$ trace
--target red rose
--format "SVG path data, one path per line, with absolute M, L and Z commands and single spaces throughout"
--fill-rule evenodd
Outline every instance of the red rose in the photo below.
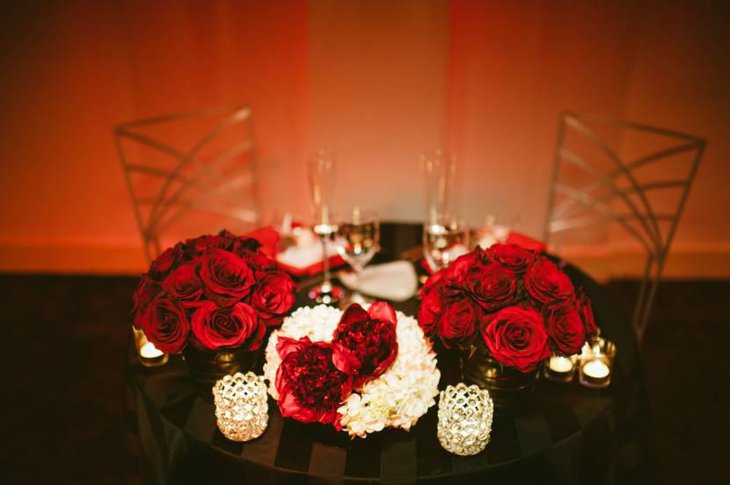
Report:
M 203 293 L 202 284 L 198 276 L 195 265 L 190 263 L 182 265 L 168 275 L 162 285 L 164 290 L 172 297 L 181 300 L 192 301 L 199 300 Z
M 581 289 L 577 297 L 577 307 L 582 319 L 586 337 L 590 337 L 598 334 L 598 328 L 595 322 L 595 320 L 591 302 Z
M 543 317 L 535 310 L 528 307 L 512 306 L 501 310 L 489 318 L 482 327 L 482 336 L 492 356 L 503 364 L 515 368 L 521 372 L 526 373 L 534 370 L 546 358 L 551 354 L 550 350 L 547 344 L 548 338 L 544 328 Z
M 519 274 L 523 273 L 535 258 L 535 252 L 516 244 L 507 244 L 497 243 L 486 249 L 486 255 L 488 259 L 499 263 L 505 267 Z
M 140 280 L 133 296 L 133 301 L 134 325 L 138 328 L 142 327 L 141 323 L 142 315 L 147 305 L 161 293 L 162 289 L 158 282 L 157 282 L 145 275 Z
M 245 248 L 235 253 L 238 254 L 255 273 L 257 278 L 264 276 L 267 272 L 278 272 L 281 270 L 275 261 L 263 254 L 257 251 L 252 251 Z
M 201 259 L 200 277 L 204 284 L 206 297 L 222 306 L 230 305 L 245 297 L 249 294 L 254 281 L 254 276 L 250 269 L 242 259 L 230 252 L 220 249 L 211 249 L 206 256 Z
M 557 301 L 571 298 L 574 294 L 574 288 L 568 276 L 564 273 L 553 263 L 546 259 L 539 259 L 527 268 L 524 278 L 524 284 L 525 288 L 531 297 L 543 304 L 550 304 Z
M 236 237 L 234 236 L 231 243 L 230 250 L 239 256 L 243 257 L 247 253 L 261 254 L 259 251 L 262 245 L 259 241 L 253 238 Z
M 422 288 L 419 290 L 418 295 L 419 298 L 424 298 L 427 294 L 433 292 L 431 291 L 437 290 L 443 285 L 444 281 L 445 270 L 441 270 L 436 272 L 429 276 Z
M 295 301 L 294 290 L 294 284 L 291 278 L 285 272 L 277 271 L 278 272 L 267 273 L 262 276 L 257 283 L 251 298 L 251 304 L 267 325 L 278 325 L 293 306 Z
M 471 268 L 466 277 L 466 285 L 476 302 L 487 312 L 491 312 L 514 303 L 517 284 L 515 274 L 497 262 L 486 265 L 479 264 Z
M 186 243 L 191 249 L 194 255 L 199 256 L 215 249 L 227 249 L 228 244 L 229 242 L 227 238 L 218 236 L 206 235 L 185 241 Z
M 568 356 L 578 353 L 585 341 L 585 332 L 583 322 L 579 313 L 576 309 L 576 303 L 573 301 L 565 301 L 549 307 L 547 319 L 547 331 L 552 347 L 557 353 Z
M 357 304 L 353 304 L 345 310 L 334 333 L 333 342 L 338 343 L 352 352 L 360 364 L 354 375 L 353 387 L 359 388 L 367 381 L 381 375 L 393 362 L 397 356 L 398 346 L 396 335 L 396 321 L 395 312 L 389 304 L 382 302 L 377 302 L 372 304 L 367 312 Z
M 447 348 L 457 347 L 464 348 L 471 340 L 475 332 L 477 321 L 481 316 L 480 310 L 468 298 L 451 302 L 438 320 L 437 332 L 442 341 Z
M 230 307 L 218 307 L 214 302 L 203 302 L 195 311 L 192 317 L 192 330 L 196 340 L 203 347 L 210 350 L 217 350 L 227 348 L 236 348 L 246 344 L 247 350 L 254 350 L 258 349 L 265 333 L 265 326 L 259 322 L 255 312 L 250 306 L 244 303 L 237 303 Z
M 152 301 L 143 312 L 140 324 L 147 338 L 161 351 L 167 353 L 178 353 L 185 347 L 188 334 L 191 328 L 184 309 L 173 301 L 168 299 L 159 298 Z
M 438 291 L 431 291 L 421 298 L 422 299 L 418 314 L 418 321 L 419 325 L 427 335 L 432 334 L 436 327 L 439 318 L 445 307 L 443 299 Z
M 174 246 L 163 251 L 150 265 L 149 273 L 157 280 L 161 280 L 185 257 L 184 246 L 181 242 Z
M 278 405 L 282 415 L 306 423 L 319 422 L 325 424 L 338 423 L 337 409 L 352 391 L 352 372 L 359 365 L 355 357 L 339 344 L 320 342 L 311 342 L 307 336 L 299 340 L 279 336 L 276 348 L 282 360 L 276 375 L 275 385 L 279 395 Z
M 444 269 L 446 278 L 450 283 L 454 284 L 463 285 L 468 276 L 469 273 L 472 269 L 480 264 L 482 260 L 483 252 L 481 248 L 477 247 L 472 251 L 462 255 L 452 262 L 448 267 Z

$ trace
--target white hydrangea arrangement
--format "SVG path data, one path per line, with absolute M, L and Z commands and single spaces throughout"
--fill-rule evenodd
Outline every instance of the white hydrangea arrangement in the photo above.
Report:
M 352 437 L 365 437 L 370 433 L 377 432 L 389 427 L 409 430 L 428 409 L 435 404 L 440 376 L 435 355 L 430 340 L 426 337 L 415 319 L 397 311 L 396 336 L 399 352 L 390 367 L 380 376 L 365 383 L 361 389 L 354 390 L 341 404 L 337 410 L 342 428 Z M 342 310 L 324 305 L 313 307 L 302 307 L 285 319 L 281 327 L 273 332 L 266 347 L 266 362 L 264 366 L 264 375 L 269 384 L 268 391 L 275 400 L 279 398 L 275 384 L 276 376 L 281 360 L 276 348 L 279 337 L 288 337 L 297 340 L 307 336 L 311 341 L 330 342 L 342 315 Z

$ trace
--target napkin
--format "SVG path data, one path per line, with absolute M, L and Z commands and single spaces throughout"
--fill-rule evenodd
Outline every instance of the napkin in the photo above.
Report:
M 404 301 L 414 296 L 417 290 L 417 276 L 412 264 L 406 261 L 396 261 L 383 264 L 368 266 L 361 272 L 359 291 L 373 297 L 396 301 Z M 354 290 L 357 285 L 357 276 L 353 273 L 341 273 L 338 278 L 350 289 Z
M 278 230 L 272 226 L 266 226 L 250 232 L 245 235 L 256 239 L 262 244 L 261 250 L 268 256 L 276 260 L 286 271 L 295 276 L 315 275 L 323 271 L 322 252 L 321 242 L 316 236 L 296 238 L 298 243 L 279 252 L 279 243 L 282 236 Z M 328 259 L 331 267 L 341 266 L 344 262 L 338 254 L 333 243 L 328 242 L 327 249 Z

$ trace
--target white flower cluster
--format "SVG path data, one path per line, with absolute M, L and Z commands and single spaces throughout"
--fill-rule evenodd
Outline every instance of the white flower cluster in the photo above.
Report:
M 436 366 L 436 356 L 429 341 L 424 335 L 415 319 L 397 311 L 397 331 L 398 353 L 394 362 L 381 376 L 366 383 L 360 392 L 353 392 L 338 408 L 343 428 L 352 436 L 366 437 L 368 433 L 380 431 L 387 427 L 401 428 L 409 430 L 428 409 L 436 403 L 434 399 L 438 394 L 438 385 L 440 373 Z M 331 341 L 342 314 L 341 310 L 323 305 L 312 308 L 304 307 L 299 309 L 286 319 L 280 328 L 272 333 L 266 348 L 266 362 L 264 366 L 264 376 L 269 382 L 269 393 L 278 400 L 278 394 L 275 385 L 275 376 L 281 360 L 275 349 L 279 335 L 297 339 L 307 336 L 313 341 Z

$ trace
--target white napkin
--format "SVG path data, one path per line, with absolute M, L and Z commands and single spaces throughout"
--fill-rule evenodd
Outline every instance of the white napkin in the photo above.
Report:
M 360 277 L 359 291 L 376 298 L 381 298 L 394 301 L 404 301 L 414 296 L 417 290 L 417 276 L 412 264 L 406 261 L 396 261 L 377 265 L 369 266 L 364 269 Z M 351 289 L 355 289 L 358 280 L 354 273 L 349 272 L 338 275 L 344 285 Z
M 300 246 L 296 245 L 288 247 L 286 250 L 277 254 L 276 260 L 288 266 L 296 268 L 306 268 L 322 261 L 322 246 L 320 240 L 313 240 L 312 243 Z M 328 241 L 327 246 L 327 256 L 331 257 L 337 254 L 336 246 L 332 243 Z

